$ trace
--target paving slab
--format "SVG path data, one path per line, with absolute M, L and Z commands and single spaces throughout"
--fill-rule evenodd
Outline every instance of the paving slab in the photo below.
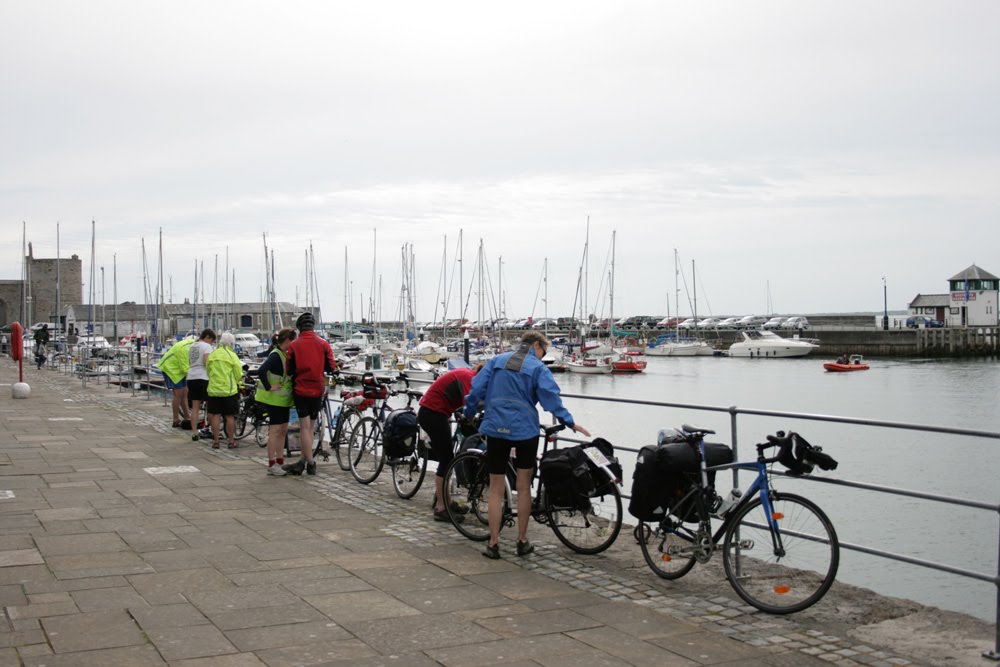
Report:
M 171 427 L 161 396 L 150 401 L 95 382 L 84 388 L 74 379 L 31 369 L 32 398 L 16 404 L 0 393 L 0 486 L 0 532 L 4 542 L 0 560 L 0 667 L 7 661 L 29 665 L 236 667 L 288 665 L 504 665 L 510 667 L 611 665 L 799 667 L 919 663 L 919 657 L 900 655 L 850 640 L 851 622 L 825 625 L 810 613 L 782 619 L 761 614 L 736 599 L 721 576 L 663 583 L 648 575 L 639 558 L 619 557 L 636 546 L 626 539 L 598 557 L 569 553 L 544 527 L 533 527 L 534 555 L 517 559 L 506 538 L 501 561 L 482 558 L 480 548 L 430 516 L 430 484 L 410 502 L 396 498 L 386 477 L 365 488 L 327 462 L 314 477 L 268 479 L 259 447 L 212 451 Z M 193 465 L 195 472 L 151 475 L 146 469 L 167 469 Z M 0 358 L 0 373 L 11 366 Z

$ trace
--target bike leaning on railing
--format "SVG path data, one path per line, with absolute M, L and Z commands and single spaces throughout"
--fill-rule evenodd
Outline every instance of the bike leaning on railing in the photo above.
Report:
M 407 409 L 411 406 L 413 400 L 421 398 L 422 392 L 410 390 L 395 391 L 386 383 L 379 382 L 380 392 L 373 407 L 374 415 L 362 417 L 351 431 L 347 449 L 347 457 L 351 472 L 357 481 L 363 484 L 370 484 L 376 480 L 388 460 L 393 470 L 393 484 L 397 494 L 404 498 L 412 497 L 418 489 L 426 472 L 428 445 L 419 437 L 419 429 L 416 437 L 415 456 L 391 458 L 386 455 L 383 440 L 383 432 L 391 411 L 388 402 L 389 398 L 401 394 L 407 395 Z
M 587 454 L 595 462 L 594 469 L 598 477 L 590 500 L 582 504 L 558 502 L 547 493 L 544 484 L 535 484 L 539 480 L 538 465 L 532 474 L 532 486 L 535 490 L 530 513 L 537 522 L 549 526 L 560 541 L 575 552 L 586 554 L 595 554 L 606 550 L 618 536 L 622 523 L 622 501 L 619 482 L 606 463 L 601 463 L 603 455 L 600 451 Z M 447 511 L 459 533 L 472 540 L 485 541 L 489 538 L 488 503 L 490 478 L 485 451 L 481 449 L 468 449 L 455 457 L 444 474 L 443 489 Z M 512 458 L 507 463 L 507 473 L 504 477 L 504 490 L 501 527 L 515 527 L 517 518 L 516 503 L 513 498 L 512 482 L 517 478 Z M 562 423 L 544 429 L 544 444 L 542 456 L 554 445 L 557 433 L 566 427 Z M 584 444 L 584 451 L 591 448 Z
M 835 529 L 825 513 L 813 502 L 801 496 L 777 491 L 772 487 L 771 466 L 780 461 L 794 475 L 809 474 L 815 464 L 826 470 L 836 468 L 836 461 L 794 433 L 769 435 L 766 443 L 757 444 L 757 461 L 707 465 L 704 437 L 714 431 L 686 425 L 679 430 L 698 457 L 698 473 L 684 472 L 689 489 L 671 501 L 669 512 L 657 522 L 640 521 L 634 531 L 645 560 L 654 573 L 665 579 L 677 579 L 688 573 L 697 562 L 706 563 L 721 545 L 725 575 L 737 594 L 745 601 L 764 612 L 782 614 L 800 611 L 814 604 L 824 596 L 836 578 L 839 562 L 839 544 Z M 741 495 L 736 489 L 726 498 L 720 498 L 713 487 L 714 472 L 735 468 L 757 472 L 755 478 Z M 711 518 L 722 518 L 722 525 L 713 533 Z M 641 452 L 636 468 L 648 464 L 641 459 L 652 453 Z M 763 452 L 778 447 L 777 456 L 766 457 Z

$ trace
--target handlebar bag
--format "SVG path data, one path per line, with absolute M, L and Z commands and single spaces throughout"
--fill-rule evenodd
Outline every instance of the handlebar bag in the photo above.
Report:
M 541 458 L 539 465 L 540 477 L 550 504 L 554 507 L 585 510 L 590 507 L 589 498 L 596 488 L 590 470 L 590 461 L 579 445 L 557 449 L 551 449 L 545 452 Z
M 418 433 L 418 426 L 416 412 L 411 408 L 407 407 L 391 411 L 387 418 L 383 430 L 383 445 L 386 456 L 390 458 L 401 458 L 411 455 L 415 449 Z

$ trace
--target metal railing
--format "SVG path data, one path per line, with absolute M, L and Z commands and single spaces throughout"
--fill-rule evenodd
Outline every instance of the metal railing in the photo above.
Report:
M 797 420 L 844 424 L 995 439 L 1000 439 L 1000 432 L 828 415 L 705 405 L 634 399 L 622 399 L 608 396 L 562 393 L 563 398 L 720 413 L 730 414 L 730 437 L 734 456 L 738 461 L 738 419 L 739 415 L 773 417 Z M 994 650 L 983 653 L 983 657 L 993 660 L 1000 660 L 1000 543 L 998 543 L 998 561 L 996 574 L 987 574 L 860 544 L 840 542 L 841 548 L 927 568 L 993 584 L 996 588 L 996 610 L 994 624 Z M 990 511 L 1000 516 L 1000 504 L 984 502 L 848 480 L 803 476 L 796 479 L 956 505 L 973 509 Z M 739 488 L 737 468 L 732 470 L 734 487 Z M 636 448 L 616 446 L 617 450 L 638 453 Z M 785 475 L 778 471 L 771 471 L 775 475 Z M 623 494 L 623 498 L 630 498 L 629 494 Z

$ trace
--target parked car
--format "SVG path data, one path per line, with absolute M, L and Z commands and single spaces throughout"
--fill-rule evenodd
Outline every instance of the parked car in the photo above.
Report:
M 794 316 L 788 318 L 782 325 L 782 329 L 797 330 L 801 331 L 809 328 L 809 323 L 807 318 L 802 316 Z
M 699 322 L 694 318 L 688 318 L 683 321 L 677 325 L 679 329 L 684 329 L 688 330 L 696 328 Z
M 720 321 L 718 318 L 712 317 L 708 317 L 698 322 L 697 327 L 700 329 L 717 329 Z
M 716 328 L 723 329 L 737 329 L 741 328 L 740 321 L 741 318 L 737 317 L 729 317 L 720 321 Z
M 923 315 L 910 316 L 906 321 L 906 326 L 909 328 L 943 328 L 943 322 Z
M 762 329 L 767 330 L 771 330 L 783 328 L 782 327 L 786 319 L 786 318 L 782 316 L 777 316 L 771 318 L 766 322 L 762 325 Z
M 682 318 L 674 317 L 667 317 L 660 320 L 655 324 L 656 328 L 675 328 L 683 321 Z
M 740 327 L 744 329 L 757 329 L 767 322 L 768 318 L 762 316 L 750 315 L 740 318 Z

